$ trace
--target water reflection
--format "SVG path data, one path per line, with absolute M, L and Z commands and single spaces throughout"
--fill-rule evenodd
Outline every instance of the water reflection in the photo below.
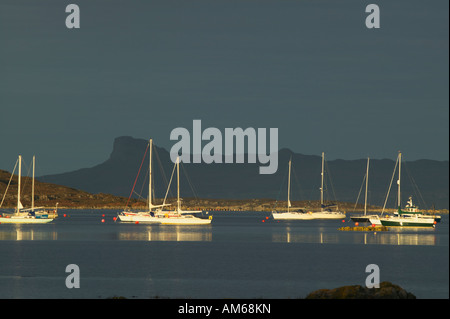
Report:
M 56 231 L 30 228 L 23 225 L 7 225 L 12 227 L 2 228 L 0 232 L 0 240 L 13 240 L 17 241 L 28 240 L 58 240 L 58 235 Z
M 272 234 L 272 242 L 299 243 L 319 243 L 323 244 L 327 243 L 339 243 L 340 241 L 336 234 L 327 234 L 322 232 L 318 233 L 299 233 L 288 232 L 284 233 L 276 233 Z
M 295 243 L 309 243 L 332 244 L 360 244 L 399 245 L 429 245 L 431 246 L 438 245 L 437 237 L 433 230 L 429 231 L 421 229 L 414 233 L 412 229 L 409 229 L 407 233 L 399 230 L 380 232 L 326 232 L 322 231 L 314 232 L 299 232 L 288 227 L 283 231 L 278 231 L 272 234 L 272 242 Z
M 364 232 L 338 231 L 336 225 L 331 223 L 308 223 L 285 225 L 265 223 L 256 227 L 252 224 L 231 223 L 226 219 L 221 226 L 219 223 L 207 226 L 158 226 L 127 224 L 120 224 L 112 222 L 101 222 L 96 218 L 88 216 L 82 216 L 78 219 L 62 219 L 50 224 L 40 225 L 22 225 L 4 224 L 0 225 L 0 241 L 99 241 L 136 241 L 159 242 L 212 242 L 214 233 L 214 241 L 270 242 L 287 243 L 349 244 L 376 245 L 407 245 L 448 246 L 448 228 L 447 224 L 440 224 L 446 228 L 432 229 L 394 228 L 384 232 Z
M 118 240 L 128 240 L 151 241 L 179 241 L 177 242 L 186 241 L 212 241 L 212 233 L 210 227 L 203 228 L 195 227 L 177 226 L 167 227 L 151 227 L 151 226 L 137 232 L 134 230 L 123 230 L 119 231 L 118 236 Z
M 212 241 L 212 234 L 211 227 L 194 227 L 184 226 L 154 227 L 150 226 L 146 227 L 135 226 L 115 227 L 119 225 L 112 225 L 104 227 L 94 226 L 72 227 L 68 228 L 64 227 L 35 227 L 28 225 L 3 225 L 0 228 L 0 241 L 4 240 L 8 241 L 34 241 L 73 240 L 77 241 L 94 240 L 120 240 L 143 241 L 176 241 L 180 242 L 187 241 Z
M 371 244 L 373 243 L 377 244 L 400 245 L 436 245 L 436 236 L 433 234 L 424 234 L 420 233 L 412 234 L 403 234 L 399 233 L 385 234 L 383 232 L 382 236 L 378 236 L 381 234 L 377 234 L 370 239 L 370 235 L 367 243 Z M 371 234 L 366 234 L 365 233 L 366 237 Z

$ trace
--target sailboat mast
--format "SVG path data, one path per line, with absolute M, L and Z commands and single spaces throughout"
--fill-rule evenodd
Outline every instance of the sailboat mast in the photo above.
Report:
M 291 205 L 290 200 L 290 186 L 291 170 L 291 158 L 289 161 L 289 167 L 288 184 L 288 206 L 287 210 L 289 213 L 289 209 Z
M 401 161 L 402 155 L 400 151 L 398 157 L 399 164 L 399 168 L 398 179 L 397 184 L 398 182 L 398 208 L 402 207 L 401 206 Z
M 17 212 L 15 213 L 19 214 L 19 210 L 21 205 L 20 203 L 20 199 L 21 181 L 21 162 L 22 158 L 20 154 L 19 156 L 19 161 L 18 178 L 18 186 L 17 203 Z
M 31 207 L 31 211 L 34 211 L 34 196 L 35 180 L 35 156 L 33 156 L 33 171 L 32 175 L 33 173 L 32 180 L 32 192 Z
M 369 156 L 367 160 L 366 177 L 366 183 L 365 196 L 365 200 L 364 215 L 366 215 L 367 211 L 367 201 L 368 189 L 368 185 L 369 169 L 369 159 L 370 161 Z
M 149 145 L 150 149 L 149 154 L 150 159 L 149 160 L 149 187 L 148 202 L 148 206 L 149 212 L 151 211 L 152 207 L 152 139 L 149 140 Z
M 323 195 L 324 179 L 324 152 L 322 152 L 322 163 L 321 180 L 321 208 L 323 208 Z
M 180 187 L 179 172 L 179 157 L 177 157 L 177 203 L 178 213 L 180 213 L 180 190 L 179 185 Z

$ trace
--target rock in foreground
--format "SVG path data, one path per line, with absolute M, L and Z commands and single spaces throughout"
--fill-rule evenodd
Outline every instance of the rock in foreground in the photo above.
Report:
M 305 299 L 417 299 L 413 294 L 408 292 L 402 288 L 389 282 L 380 282 L 380 288 L 371 288 L 363 287 L 359 285 L 345 286 L 333 289 L 321 289 L 310 293 Z

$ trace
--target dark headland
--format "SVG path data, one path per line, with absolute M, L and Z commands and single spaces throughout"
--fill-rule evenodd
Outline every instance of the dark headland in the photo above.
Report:
M 288 149 L 281 149 L 278 153 L 278 170 L 273 174 L 259 174 L 260 163 L 235 163 L 231 164 L 221 163 L 182 163 L 180 173 L 180 191 L 183 198 L 217 199 L 221 207 L 224 200 L 232 204 L 229 199 L 247 201 L 251 198 L 263 203 L 268 199 L 287 201 L 287 191 L 288 160 L 292 158 L 291 201 L 302 200 L 316 201 L 320 199 L 321 167 L 321 156 L 296 153 Z M 60 174 L 40 176 L 39 181 L 61 185 L 95 194 L 104 193 L 128 198 L 148 144 L 147 140 L 123 136 L 115 138 L 109 158 L 94 166 Z M 408 154 L 404 154 L 402 164 L 402 196 L 405 203 L 409 196 L 413 196 L 414 202 L 422 209 L 434 207 L 438 209 L 449 208 L 449 161 L 423 160 L 408 161 Z M 329 160 L 326 154 L 324 198 L 329 200 L 355 204 L 366 170 L 367 159 L 349 160 Z M 393 154 L 392 159 L 371 159 L 369 177 L 369 204 L 383 206 L 394 168 L 397 154 Z M 154 143 L 153 156 L 153 172 L 155 197 L 160 198 L 164 197 L 173 167 L 168 151 Z M 147 198 L 148 190 L 148 153 L 135 187 L 135 192 Z M 392 191 L 387 207 L 394 207 L 396 190 Z M 176 196 L 175 186 L 172 182 L 172 190 L 169 196 Z M 364 193 L 358 202 L 364 202 Z M 212 199 L 211 206 L 218 205 Z M 393 189 L 397 188 L 394 181 Z

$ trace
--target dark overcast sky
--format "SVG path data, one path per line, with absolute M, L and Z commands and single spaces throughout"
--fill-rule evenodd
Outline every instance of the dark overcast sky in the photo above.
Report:
M 59 1 L 1 1 L 0 10 L 0 169 L 11 170 L 19 153 L 29 162 L 33 153 L 37 156 L 39 175 L 63 172 L 96 165 L 108 158 L 115 137 L 127 135 L 139 138 L 154 138 L 155 143 L 168 149 L 174 144 L 169 138 L 171 130 L 177 127 L 192 129 L 192 119 L 201 119 L 203 128 L 214 126 L 223 131 L 227 127 L 277 127 L 279 131 L 279 148 L 287 147 L 298 153 L 319 155 L 324 150 L 328 159 L 395 158 L 398 150 L 402 150 L 405 160 L 426 159 L 449 160 L 449 66 L 448 1 L 334 1 L 193 0 L 173 1 Z M 366 29 L 365 6 L 370 3 L 378 4 L 381 11 L 381 29 Z M 71 3 L 79 4 L 81 12 L 81 29 L 67 29 L 65 7 Z

